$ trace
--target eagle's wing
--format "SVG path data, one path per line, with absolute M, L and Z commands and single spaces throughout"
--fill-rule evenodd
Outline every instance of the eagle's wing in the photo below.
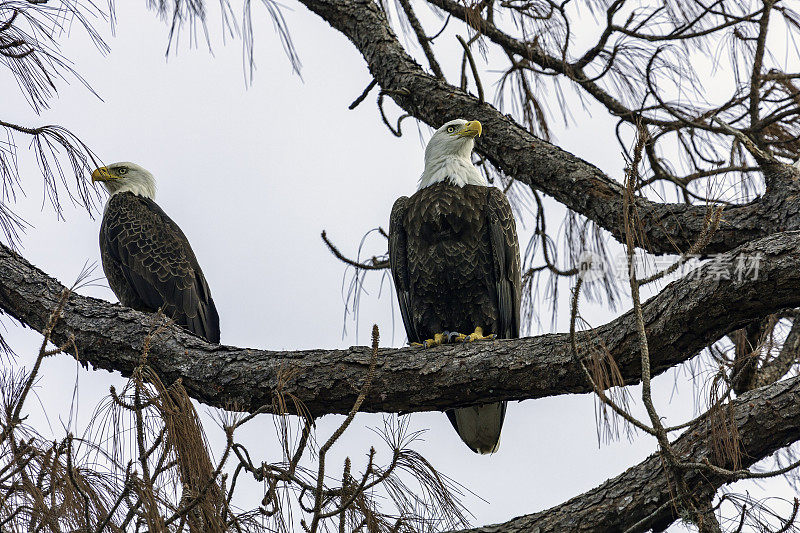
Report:
M 409 198 L 403 195 L 394 203 L 390 217 L 389 234 L 389 256 L 390 266 L 396 290 L 402 318 L 409 342 L 422 342 L 415 329 L 411 313 L 411 296 L 407 255 L 407 238 L 404 224 Z
M 120 193 L 112 196 L 109 200 L 101 232 L 101 249 L 105 260 L 113 261 L 127 283 L 129 291 L 145 306 L 153 310 L 163 307 L 166 315 L 195 334 L 217 344 L 220 338 L 219 317 L 206 280 L 187 239 L 176 223 L 152 200 L 130 193 Z M 109 279 L 113 290 L 120 296 L 119 291 L 114 286 L 113 280 Z
M 500 327 L 498 333 L 499 338 L 518 338 L 520 330 L 521 270 L 519 244 L 516 231 L 515 221 L 511 207 L 504 193 L 496 188 L 490 186 L 488 195 L 487 208 L 487 213 L 492 251 L 492 257 L 497 290 Z

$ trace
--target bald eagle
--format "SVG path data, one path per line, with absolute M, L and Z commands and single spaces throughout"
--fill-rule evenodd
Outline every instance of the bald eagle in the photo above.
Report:
M 111 289 L 123 305 L 142 311 L 154 312 L 161 308 L 166 315 L 182 327 L 212 343 L 220 343 L 219 317 L 206 280 L 188 241 L 179 227 L 154 201 L 156 188 L 154 176 L 142 167 L 127 161 L 96 169 L 92 174 L 92 181 L 102 183 L 110 194 L 105 209 L 100 231 L 100 244 L 102 264 Z
M 433 134 L 425 150 L 425 167 L 414 195 L 397 199 L 391 212 L 389 238 L 390 264 L 406 332 L 410 342 L 428 347 L 447 342 L 466 342 L 496 338 L 515 338 L 519 337 L 521 283 L 520 254 L 513 213 L 503 192 L 489 184 L 470 161 L 475 139 L 482 131 L 481 122 L 458 119 L 446 123 Z M 463 441 L 476 453 L 492 453 L 497 450 L 507 402 L 500 402 L 448 410 L 447 416 Z

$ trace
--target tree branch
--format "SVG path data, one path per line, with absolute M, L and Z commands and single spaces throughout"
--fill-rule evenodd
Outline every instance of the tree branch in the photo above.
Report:
M 390 28 L 384 14 L 372 0 L 300 0 L 303 4 L 349 38 L 364 57 L 372 75 L 386 92 L 408 113 L 434 127 L 454 118 L 463 117 L 480 120 L 487 134 L 478 142 L 476 149 L 505 174 L 551 196 L 571 209 L 594 221 L 618 239 L 622 238 L 621 221 L 623 190 L 620 184 L 607 176 L 595 166 L 534 136 L 506 115 L 455 87 L 426 73 L 406 52 Z M 779 187 L 769 192 L 771 196 L 752 203 L 726 209 L 722 223 L 705 250 L 709 253 L 724 252 L 757 238 L 788 229 L 800 229 L 799 208 L 793 200 L 794 189 Z M 652 253 L 674 253 L 691 245 L 703 230 L 706 211 L 704 206 L 656 203 L 643 198 L 636 198 L 636 208 L 644 225 L 643 246 Z
M 758 371 L 755 386 L 760 387 L 770 384 L 784 377 L 799 359 L 800 355 L 800 319 L 794 318 L 791 328 L 781 348 L 780 352 L 776 358 L 765 363 Z
M 529 338 L 448 346 L 427 350 L 408 348 L 381 350 L 373 387 L 361 410 L 397 412 L 437 410 L 483 402 L 526 399 L 592 390 L 571 356 L 569 334 L 549 334 Z M 672 283 L 642 307 L 651 350 L 653 376 L 690 358 L 712 342 L 754 320 L 786 308 L 800 307 L 800 233 L 786 232 L 757 241 L 710 261 L 697 274 Z M 313 415 L 349 412 L 369 366 L 370 348 L 357 346 L 344 350 L 270 351 L 209 344 L 177 327 L 168 327 L 153 340 L 149 353 L 149 363 L 167 385 L 180 378 L 189 395 L 209 405 L 251 411 L 270 405 L 275 390 L 288 370 L 293 377 L 280 389 L 301 399 Z M 72 294 L 52 335 L 54 343 L 62 344 L 74 334 L 77 360 L 128 375 L 137 367 L 145 337 L 154 329 L 155 314 L 141 313 L 97 299 Z M 43 331 L 64 287 L 5 246 L 0 246 L 0 309 L 38 331 Z M 581 355 L 588 358 L 587 351 L 600 347 L 614 358 L 626 383 L 637 383 L 641 375 L 634 318 L 630 312 L 611 322 L 579 335 Z M 715 279 L 715 273 L 761 256 L 757 277 Z
M 468 533 L 508 533 L 538 531 L 542 533 L 566 531 L 581 533 L 616 531 L 661 531 L 678 518 L 673 511 L 671 485 L 664 475 L 662 457 L 654 453 L 646 460 L 607 482 L 558 506 L 545 511 L 516 518 L 505 523 L 473 529 Z M 732 403 L 733 418 L 741 438 L 742 466 L 748 468 L 761 459 L 800 439 L 800 377 L 792 379 L 746 393 Z M 702 418 L 674 442 L 676 452 L 690 461 L 700 463 L 713 462 L 714 454 L 711 440 L 714 433 L 708 420 Z M 698 499 L 711 498 L 718 488 L 730 481 L 706 472 L 702 474 L 695 471 L 686 475 L 686 484 L 694 490 L 692 496 Z M 733 465 L 716 465 L 729 468 Z

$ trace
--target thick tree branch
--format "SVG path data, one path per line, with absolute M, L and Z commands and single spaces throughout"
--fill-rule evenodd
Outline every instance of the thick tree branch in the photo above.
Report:
M 661 531 L 678 518 L 671 503 L 673 495 L 670 484 L 665 477 L 661 455 L 654 454 L 646 460 L 607 482 L 556 507 L 537 513 L 519 517 L 505 523 L 473 529 L 469 533 L 509 533 L 537 531 L 541 533 L 569 531 L 582 533 L 616 531 L 625 531 L 635 525 L 634 531 Z M 742 451 L 742 467 L 747 468 L 781 448 L 800 440 L 800 378 L 793 378 L 768 387 L 748 392 L 732 403 L 733 419 L 737 427 Z M 707 460 L 714 464 L 712 440 L 714 433 L 708 420 L 702 418 L 674 443 L 675 450 L 689 461 L 702 463 Z M 686 475 L 687 485 L 695 491 L 693 496 L 699 499 L 710 498 L 719 487 L 730 481 L 705 472 L 701 474 L 695 471 Z M 716 464 L 725 468 L 732 468 L 731 464 Z
M 590 387 L 572 357 L 568 334 L 550 334 L 529 338 L 449 346 L 428 350 L 409 348 L 381 350 L 372 390 L 361 410 L 391 412 L 437 410 L 483 401 L 520 400 L 569 393 L 590 392 Z M 762 239 L 719 257 L 705 265 L 699 274 L 672 283 L 642 307 L 649 338 L 654 375 L 694 356 L 702 348 L 743 325 L 781 309 L 800 306 L 800 233 L 789 232 Z M 149 362 L 167 384 L 181 378 L 189 395 L 211 405 L 252 411 L 271 402 L 273 393 L 286 372 L 290 376 L 283 389 L 302 400 L 314 415 L 348 412 L 369 367 L 370 348 L 357 346 L 346 350 L 269 351 L 208 344 L 174 326 L 159 335 L 150 349 Z M 145 336 L 152 330 L 156 315 L 141 313 L 100 300 L 72 294 L 52 338 L 58 344 L 75 334 L 78 360 L 128 375 L 137 366 Z M 0 246 L 0 309 L 33 328 L 42 331 L 64 287 L 5 246 Z M 614 357 L 627 384 L 638 382 L 641 374 L 633 315 L 628 313 L 609 323 L 579 335 L 582 351 L 601 346 Z M 737 278 L 735 266 L 761 256 L 757 277 L 751 272 Z M 734 279 L 717 279 L 715 274 L 727 268 Z
M 385 91 L 408 113 L 434 127 L 458 116 L 481 120 L 487 133 L 477 144 L 477 150 L 499 169 L 518 180 L 551 196 L 571 209 L 594 221 L 620 239 L 623 190 L 620 184 L 607 176 L 595 166 L 534 136 L 513 120 L 490 105 L 427 73 L 408 55 L 391 30 L 384 14 L 373 0 L 300 0 L 303 4 L 349 38 L 364 57 L 371 73 Z M 746 242 L 779 231 L 800 228 L 800 207 L 795 200 L 797 174 L 794 179 L 781 181 L 781 187 L 773 187 L 763 199 L 727 209 L 720 227 L 705 250 L 709 253 L 727 251 Z M 638 197 L 636 208 L 643 222 L 643 246 L 652 253 L 671 253 L 688 248 L 703 230 L 706 211 L 705 207 L 685 204 L 661 204 Z M 769 174 L 794 172 L 781 167 L 764 169 Z

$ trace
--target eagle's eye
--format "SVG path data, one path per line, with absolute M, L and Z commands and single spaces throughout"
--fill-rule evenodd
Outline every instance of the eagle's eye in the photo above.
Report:
M 121 167 L 117 169 L 117 171 L 120 176 L 125 175 L 128 171 L 129 170 L 125 167 Z
M 456 128 L 455 126 L 450 126 L 446 129 L 447 133 L 451 133 L 455 132 Z

